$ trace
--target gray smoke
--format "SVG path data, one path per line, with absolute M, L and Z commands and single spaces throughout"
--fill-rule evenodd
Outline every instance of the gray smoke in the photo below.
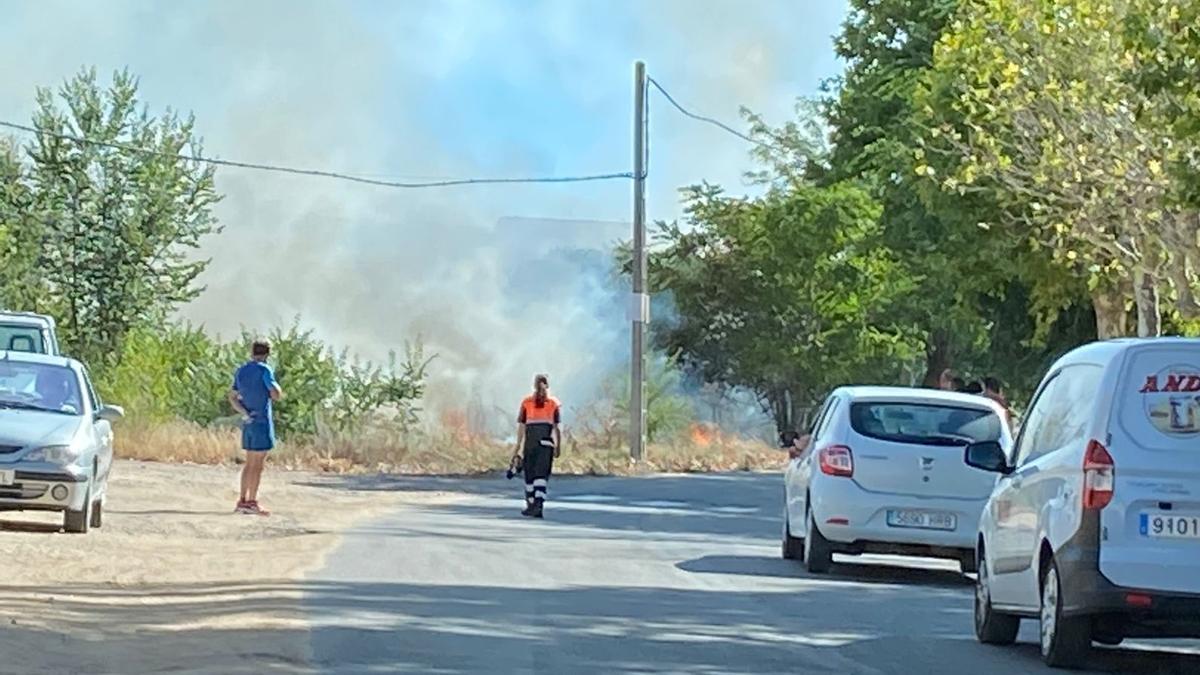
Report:
M 217 156 L 394 178 L 628 171 L 632 60 L 639 57 L 684 103 L 732 122 L 741 103 L 782 122 L 793 101 L 835 70 L 828 39 L 844 12 L 843 3 L 733 2 L 714 0 L 559 2 L 255 2 L 156 3 L 118 0 L 104 3 L 0 1 L 0 119 L 27 121 L 36 85 L 56 85 L 83 65 L 95 65 L 103 75 L 125 66 L 142 77 L 142 96 L 154 113 L 166 107 L 195 112 L 208 152 Z M 269 327 L 300 318 L 322 338 L 375 360 L 419 337 L 438 358 L 432 370 L 430 407 L 509 409 L 528 388 L 533 372 L 548 371 L 560 396 L 578 406 L 628 357 L 624 295 L 609 277 L 611 245 L 628 236 L 629 182 L 397 191 L 325 180 L 228 169 L 217 172 L 223 234 L 208 241 L 203 253 L 214 261 L 203 279 L 208 291 L 182 314 L 219 334 Z M 648 202 L 651 219 L 678 216 L 677 187 L 707 178 L 738 190 L 747 164 L 745 144 L 671 113 L 662 99 L 652 99 L 652 160 Z M 494 95 L 498 86 L 549 92 L 572 102 L 568 110 L 532 108 L 537 122 L 500 128 L 475 144 L 459 142 L 456 120 L 467 135 L 477 121 L 465 109 L 482 107 L 498 115 L 528 106 Z M 444 89 L 452 73 L 481 72 L 478 94 Z

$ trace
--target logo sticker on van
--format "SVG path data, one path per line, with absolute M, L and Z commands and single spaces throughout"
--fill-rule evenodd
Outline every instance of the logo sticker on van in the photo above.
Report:
M 1147 376 L 1139 391 L 1143 398 L 1147 417 L 1160 432 L 1174 436 L 1189 436 L 1200 434 L 1200 368 L 1179 365 L 1166 368 L 1156 374 Z

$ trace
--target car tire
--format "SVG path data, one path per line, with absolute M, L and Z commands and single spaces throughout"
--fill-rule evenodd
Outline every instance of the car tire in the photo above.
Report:
M 1042 580 L 1040 610 L 1040 644 L 1043 660 L 1049 667 L 1070 669 L 1079 668 L 1086 662 L 1091 650 L 1091 627 L 1090 620 L 1087 616 L 1065 617 L 1062 610 L 1063 602 L 1061 590 L 1061 578 L 1055 561 L 1051 559 Z
M 1020 628 L 1020 617 L 1001 613 L 992 608 L 990 593 L 990 579 L 986 565 L 986 561 L 981 555 L 978 565 L 978 575 L 975 587 L 974 621 L 976 637 L 980 643 L 992 645 L 1010 645 L 1015 642 Z
M 804 559 L 808 572 L 816 574 L 822 574 L 828 572 L 832 565 L 832 548 L 829 541 L 823 536 L 817 527 L 810 510 L 806 520 L 807 524 L 806 535 L 804 541 Z
M 960 573 L 967 574 L 978 573 L 979 569 L 979 563 L 976 554 L 973 552 L 969 552 L 959 558 Z
M 90 482 L 85 489 L 85 493 L 84 497 L 82 510 L 77 511 L 68 509 L 64 515 L 64 531 L 68 533 L 79 534 L 85 534 L 89 531 L 89 527 L 91 523 L 91 509 L 92 507 Z
M 783 530 L 782 533 L 782 557 L 786 560 L 798 560 L 803 558 L 804 552 L 804 539 L 792 536 L 790 528 L 790 521 L 785 509 Z
M 102 500 L 97 500 L 92 503 L 90 519 L 90 527 L 97 529 L 101 529 L 103 522 L 103 504 Z

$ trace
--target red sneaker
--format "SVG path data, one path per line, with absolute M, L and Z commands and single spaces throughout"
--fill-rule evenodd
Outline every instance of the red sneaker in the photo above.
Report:
M 249 508 L 249 502 L 243 500 L 239 500 L 235 508 L 234 513 L 237 514 L 248 514 L 253 512 Z
M 255 501 L 247 502 L 247 513 L 263 516 L 269 516 L 270 514 L 269 510 L 264 509 Z

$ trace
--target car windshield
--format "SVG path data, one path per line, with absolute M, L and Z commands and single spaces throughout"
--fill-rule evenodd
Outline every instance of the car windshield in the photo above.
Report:
M 41 331 L 38 327 L 20 324 L 0 324 L 0 350 L 34 353 L 45 353 Z
M 77 416 L 82 413 L 81 395 L 77 376 L 70 368 L 47 364 L 19 362 L 4 359 L 0 364 L 0 408 L 39 410 Z
M 881 440 L 928 445 L 962 446 L 975 442 L 1001 440 L 1001 420 L 994 412 L 973 408 L 944 405 L 895 402 L 860 402 L 852 405 L 850 411 L 851 425 L 855 432 L 861 435 Z

